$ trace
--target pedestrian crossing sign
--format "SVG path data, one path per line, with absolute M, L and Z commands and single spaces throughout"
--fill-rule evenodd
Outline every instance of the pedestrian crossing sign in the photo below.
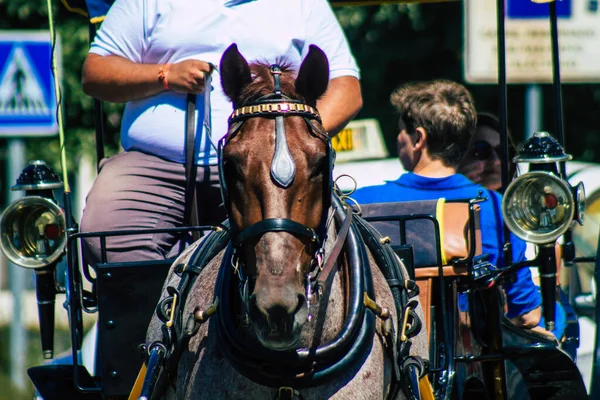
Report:
M 57 104 L 54 86 L 54 78 L 52 72 L 52 42 L 48 31 L 23 31 L 11 30 L 9 31 L 0 31 L 0 136 L 49 136 L 58 133 L 57 114 Z

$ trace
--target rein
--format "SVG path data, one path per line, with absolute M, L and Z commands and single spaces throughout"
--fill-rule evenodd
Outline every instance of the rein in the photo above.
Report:
M 299 388 L 314 386 L 332 378 L 354 365 L 359 365 L 366 357 L 371 346 L 375 330 L 375 315 L 367 312 L 363 300 L 365 292 L 374 299 L 374 291 L 368 257 L 357 228 L 348 224 L 348 232 L 345 242 L 347 255 L 350 286 L 348 312 L 341 330 L 331 342 L 312 349 L 303 348 L 292 351 L 275 351 L 256 345 L 255 341 L 241 333 L 237 328 L 239 324 L 233 315 L 232 293 L 237 293 L 235 287 L 241 283 L 238 279 L 228 261 L 233 255 L 233 246 L 229 247 L 219 271 L 214 295 L 220 298 L 221 302 L 216 314 L 217 322 L 217 332 L 222 349 L 236 370 L 250 379 L 263 385 L 278 388 L 284 386 Z M 334 198 L 334 218 L 343 225 L 342 220 L 349 221 L 339 199 Z

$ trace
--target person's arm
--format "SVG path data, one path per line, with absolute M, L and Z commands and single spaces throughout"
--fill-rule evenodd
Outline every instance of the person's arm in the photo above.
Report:
M 328 58 L 330 70 L 330 79 L 328 89 L 322 98 L 317 103 L 317 107 L 322 117 L 324 128 L 329 132 L 330 136 L 334 136 L 341 131 L 348 122 L 355 116 L 362 106 L 362 101 L 358 67 L 354 59 L 343 31 L 329 3 L 325 0 L 307 0 L 305 4 L 306 38 L 301 55 L 305 57 L 311 44 L 317 45 L 324 51 Z
M 122 102 L 149 97 L 166 90 L 164 80 L 159 78 L 161 67 L 169 90 L 184 93 L 199 93 L 203 91 L 205 73 L 211 70 L 209 64 L 194 59 L 167 65 L 168 57 L 161 61 L 147 61 L 144 56 L 147 50 L 149 33 L 160 19 L 161 11 L 159 0 L 150 1 L 116 0 L 109 10 L 91 45 L 90 51 L 83 68 L 82 85 L 85 93 L 99 99 L 114 102 Z
M 116 55 L 102 56 L 91 52 L 86 59 L 83 67 L 82 84 L 85 93 L 100 100 L 114 102 L 125 102 L 155 95 L 165 90 L 165 84 L 159 77 L 159 73 L 162 67 L 169 90 L 181 93 L 200 93 L 204 90 L 205 76 L 211 70 L 210 64 L 197 60 L 188 60 L 178 63 L 166 65 L 137 63 Z
M 525 328 L 531 329 L 537 327 L 540 322 L 541 318 L 541 306 L 538 307 L 530 311 L 524 313 L 515 317 L 511 318 L 511 322 L 516 325 Z
M 507 315 L 513 323 L 524 328 L 533 328 L 539 324 L 541 317 L 541 297 L 533 281 L 531 272 L 528 266 L 520 269 L 516 273 L 515 282 L 505 285 L 509 307 L 509 311 Z M 511 241 L 513 262 L 519 262 L 525 260 L 526 243 L 511 233 Z
M 358 112 L 362 106 L 362 100 L 360 84 L 357 78 L 350 76 L 341 76 L 330 80 L 327 91 L 317 103 L 317 107 L 322 118 L 323 126 L 330 136 L 334 136 L 341 131 L 344 127 Z

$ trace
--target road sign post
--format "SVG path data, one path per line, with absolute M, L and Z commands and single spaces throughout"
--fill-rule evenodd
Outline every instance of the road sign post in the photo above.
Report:
M 10 31 L 0 31 L 0 137 L 7 137 L 48 136 L 57 134 L 58 130 L 56 110 L 57 103 L 54 88 L 54 83 L 51 66 L 52 58 L 52 45 L 49 31 L 26 31 L 12 30 Z M 60 51 L 56 51 L 57 57 L 60 57 Z
M 6 191 L 11 202 L 17 200 L 19 193 L 10 191 L 10 185 L 14 184 L 15 180 L 25 163 L 24 137 L 52 136 L 58 133 L 57 112 L 57 102 L 52 71 L 52 45 L 50 33 L 46 31 L 0 31 L 0 137 L 8 138 L 9 156 L 8 175 Z M 15 386 L 21 390 L 25 389 L 24 367 L 27 353 L 25 335 L 21 317 L 22 307 L 21 299 L 25 288 L 26 271 L 10 262 L 10 289 L 13 294 L 13 319 L 10 330 L 11 380 Z M 60 55 L 58 45 L 55 54 Z

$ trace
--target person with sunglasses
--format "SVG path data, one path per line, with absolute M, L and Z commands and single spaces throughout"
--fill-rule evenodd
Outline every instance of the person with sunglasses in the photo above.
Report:
M 397 180 L 389 181 L 382 185 L 362 187 L 353 193 L 352 198 L 359 204 L 439 199 L 444 198 L 448 200 L 476 198 L 481 192 L 486 200 L 480 203 L 480 218 L 483 253 L 489 254 L 491 263 L 500 268 L 506 267 L 502 250 L 504 242 L 504 225 L 500 206 L 502 199 L 501 195 L 469 180 L 466 176 L 457 173 L 457 169 L 470 144 L 476 127 L 477 117 L 472 96 L 465 87 L 455 82 L 443 80 L 405 84 L 391 94 L 391 102 L 398 112 L 398 127 L 397 146 L 399 158 L 406 171 Z M 525 328 L 537 328 L 541 318 L 541 297 L 533 283 L 530 268 L 521 268 L 516 272 L 515 281 L 504 284 L 507 302 L 507 317 L 516 325 Z M 511 234 L 512 250 L 512 262 L 518 262 L 525 260 L 526 243 Z
M 457 172 L 466 176 L 473 182 L 480 184 L 490 190 L 499 191 L 502 185 L 501 176 L 501 163 L 500 124 L 498 119 L 491 114 L 485 113 L 478 113 L 476 129 L 471 141 L 471 144 L 464 157 L 458 167 Z M 508 135 L 509 151 L 509 177 L 513 177 L 516 171 L 516 166 L 512 160 L 516 154 L 516 148 L 509 131 Z

